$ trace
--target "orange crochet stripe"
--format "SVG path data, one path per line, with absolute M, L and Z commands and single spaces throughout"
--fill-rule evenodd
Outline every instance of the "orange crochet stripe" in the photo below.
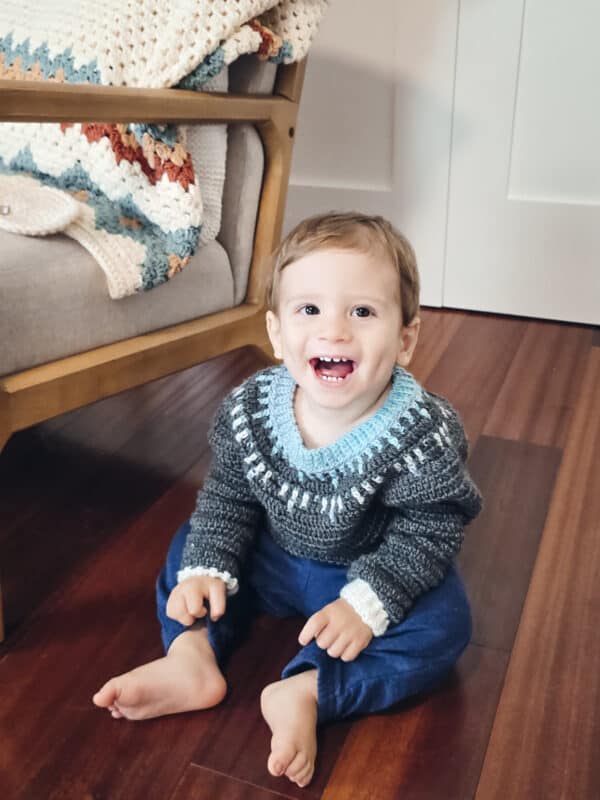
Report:
M 278 36 L 265 26 L 261 24 L 258 20 L 254 19 L 249 22 L 249 26 L 261 36 L 262 41 L 258 51 L 258 56 L 265 59 L 277 55 L 282 47 L 283 42 L 282 38 Z
M 178 182 L 187 191 L 190 185 L 195 183 L 195 173 L 191 160 L 182 148 L 175 156 L 182 163 L 176 163 L 168 157 L 164 157 L 166 148 L 146 154 L 134 135 L 126 131 L 126 126 L 119 124 L 91 123 L 83 123 L 80 130 L 90 143 L 106 138 L 110 141 L 117 165 L 124 159 L 130 163 L 137 162 L 152 185 L 155 185 L 165 173 L 171 182 Z M 60 125 L 63 131 L 72 126 L 72 123 L 64 123 Z M 154 163 L 150 163 L 149 156 Z M 181 152 L 184 154 L 182 159 Z

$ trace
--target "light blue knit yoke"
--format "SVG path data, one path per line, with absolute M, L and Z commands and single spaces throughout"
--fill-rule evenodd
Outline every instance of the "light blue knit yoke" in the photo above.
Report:
M 399 367 L 395 368 L 392 378 L 392 386 L 384 404 L 369 418 L 329 445 L 313 449 L 305 447 L 293 413 L 296 383 L 285 366 L 257 375 L 260 395 L 258 401 L 264 408 L 260 414 L 273 442 L 273 454 L 281 452 L 300 473 L 317 477 L 327 475 L 328 479 L 335 473 L 363 472 L 368 461 L 390 443 L 397 447 L 400 443 L 399 439 L 409 425 L 403 425 L 403 420 L 408 423 L 415 422 L 410 412 L 429 416 L 429 412 L 419 403 L 423 395 L 423 390 L 411 375 Z

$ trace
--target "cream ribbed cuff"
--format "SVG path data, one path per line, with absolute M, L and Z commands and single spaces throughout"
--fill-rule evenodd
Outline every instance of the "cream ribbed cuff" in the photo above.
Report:
M 348 602 L 358 614 L 365 623 L 372 629 L 374 636 L 380 636 L 387 630 L 389 623 L 389 618 L 379 598 L 367 582 L 361 579 L 355 579 L 343 587 L 340 593 L 340 597 Z
M 238 579 L 233 577 L 228 571 L 221 572 L 215 568 L 197 567 L 187 567 L 177 571 L 177 582 L 179 583 L 188 578 L 194 576 L 206 576 L 220 578 L 226 585 L 228 596 L 236 594 L 239 588 Z

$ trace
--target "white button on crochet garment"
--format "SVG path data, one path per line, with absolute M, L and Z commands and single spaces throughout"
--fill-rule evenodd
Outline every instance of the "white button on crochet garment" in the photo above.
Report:
M 79 215 L 80 206 L 68 193 L 49 187 L 44 187 L 31 178 L 23 176 L 10 176 L 0 175 L 0 206 L 2 210 L 0 217 L 0 229 L 13 233 L 36 236 L 52 234 L 63 230 Z

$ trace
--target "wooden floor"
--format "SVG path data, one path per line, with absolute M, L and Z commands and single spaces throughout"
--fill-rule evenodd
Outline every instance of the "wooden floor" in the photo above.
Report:
M 206 433 L 210 418 L 226 391 L 263 364 L 252 350 L 241 351 L 14 435 L 0 457 L 0 556 L 8 637 L 0 649 L 0 799 L 5 800 L 274 800 L 281 797 L 368 800 L 589 800 L 600 798 L 600 491 L 600 334 L 595 328 L 445 311 L 427 311 L 413 373 L 431 390 L 447 396 L 461 412 L 471 441 L 471 469 L 485 497 L 485 510 L 469 531 L 460 561 L 474 609 L 474 637 L 456 671 L 440 690 L 373 717 L 331 725 L 322 731 L 315 781 L 303 791 L 266 773 L 269 735 L 256 702 L 261 686 L 275 678 L 293 650 L 300 621 L 260 618 L 227 670 L 231 690 L 223 706 L 213 710 L 140 723 L 117 720 L 91 706 L 91 695 L 106 678 L 161 654 L 152 584 L 173 532 L 190 512 L 207 466 Z

